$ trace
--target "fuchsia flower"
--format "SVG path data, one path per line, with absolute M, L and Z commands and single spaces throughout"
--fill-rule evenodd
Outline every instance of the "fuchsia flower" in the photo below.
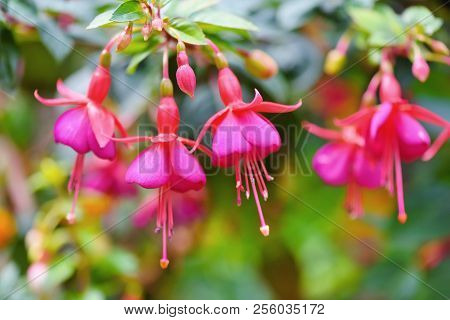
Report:
M 382 186 L 381 172 L 382 172 L 381 161 L 370 154 L 365 148 L 364 134 L 367 126 L 358 128 L 352 127 L 345 127 L 340 131 L 324 129 L 305 121 L 304 128 L 314 135 L 331 141 L 319 149 L 314 156 L 313 161 L 313 169 L 325 183 L 335 186 L 347 185 L 347 192 L 345 206 L 351 217 L 356 218 L 361 217 L 363 213 L 361 187 L 372 188 L 376 188 Z
M 265 200 L 268 198 L 268 192 L 264 180 L 269 181 L 273 179 L 268 173 L 262 160 L 269 154 L 277 151 L 280 147 L 281 143 L 279 134 L 271 122 L 259 112 L 274 113 L 282 113 L 294 111 L 301 106 L 301 101 L 297 104 L 292 106 L 263 101 L 257 90 L 254 100 L 250 103 L 243 102 L 241 84 L 230 68 L 224 67 L 219 69 L 218 82 L 220 95 L 225 107 L 208 120 L 201 131 L 193 149 L 197 147 L 210 127 L 213 135 L 212 152 L 213 162 L 217 165 L 223 167 L 235 166 L 236 176 L 237 204 L 241 205 L 241 192 L 244 190 L 248 199 L 252 190 L 257 207 L 261 224 L 260 231 L 266 237 L 269 233 L 269 227 L 265 222 L 258 196 L 258 190 Z
M 87 164 L 82 184 L 83 188 L 88 189 L 115 197 L 126 196 L 133 196 L 137 194 L 135 186 L 125 182 L 125 175 L 127 170 L 127 166 L 123 160 L 118 156 L 112 161 L 110 161 L 98 158 L 92 158 L 90 162 Z
M 109 140 L 113 135 L 116 127 L 124 137 L 127 133 L 114 114 L 103 106 L 102 104 L 108 93 L 111 81 L 109 70 L 110 58 L 110 53 L 104 49 L 100 58 L 100 64 L 93 73 L 86 96 L 73 91 L 64 85 L 62 81 L 58 80 L 57 85 L 57 89 L 63 98 L 47 99 L 43 98 L 39 95 L 37 89 L 34 93 L 37 100 L 47 106 L 52 106 L 75 105 L 75 107 L 63 113 L 57 120 L 54 127 L 54 136 L 55 142 L 64 144 L 70 147 L 78 153 L 75 164 L 68 187 L 69 191 L 74 191 L 74 199 L 71 210 L 67 217 L 69 222 L 73 222 L 75 217 L 74 212 L 79 189 L 84 158 L 85 154 L 91 151 L 99 158 L 111 160 L 115 158 L 116 152 L 115 143 Z
M 401 223 L 406 222 L 407 216 L 404 204 L 402 173 L 401 162 L 411 162 L 421 158 L 428 160 L 433 156 L 449 137 L 450 123 L 441 117 L 422 107 L 401 99 L 400 86 L 394 76 L 387 78 L 390 86 L 385 83 L 381 82 L 380 93 L 382 104 L 375 108 L 365 108 L 343 120 L 337 121 L 338 125 L 345 127 L 355 125 L 362 122 L 369 121 L 369 128 L 366 139 L 366 148 L 376 157 L 380 158 L 382 162 L 382 179 L 389 191 L 393 193 L 395 185 L 397 193 L 398 209 L 398 218 Z M 417 120 L 443 127 L 443 131 L 434 144 L 430 148 L 430 137 L 425 129 Z
M 164 270 L 169 263 L 167 252 L 167 237 L 171 237 L 174 223 L 173 210 L 173 191 L 182 193 L 192 190 L 200 190 L 206 184 L 206 178 L 202 168 L 195 157 L 186 149 L 185 144 L 192 146 L 195 142 L 178 136 L 179 112 L 175 101 L 171 95 L 163 95 L 158 107 L 157 118 L 158 135 L 153 137 L 132 137 L 114 140 L 125 142 L 151 141 L 152 145 L 143 151 L 131 164 L 126 173 L 125 180 L 129 183 L 135 183 L 147 189 L 159 189 L 158 199 L 159 197 L 158 211 L 156 219 L 156 231 L 162 230 L 162 257 L 159 263 Z M 205 147 L 199 148 L 207 154 L 211 154 Z M 170 80 L 163 79 L 163 83 L 169 84 Z

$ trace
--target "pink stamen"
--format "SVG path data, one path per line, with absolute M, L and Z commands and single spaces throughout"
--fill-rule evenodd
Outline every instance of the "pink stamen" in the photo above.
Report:
M 395 159 L 395 172 L 396 180 L 397 196 L 398 208 L 399 212 L 398 215 L 398 219 L 401 224 L 405 223 L 407 219 L 407 215 L 405 211 L 403 190 L 402 171 L 400 153 L 398 147 L 396 147 L 395 154 L 394 153 Z
M 266 168 L 263 160 L 261 159 L 260 158 L 259 162 L 264 174 L 266 180 L 269 181 L 271 181 L 275 179 L 271 176 L 269 174 Z
M 166 206 L 167 198 L 163 193 L 162 198 L 163 196 L 163 200 L 162 217 L 163 224 L 162 227 L 162 257 L 160 260 L 160 265 L 162 269 L 166 269 L 168 266 L 169 262 L 167 252 L 167 240 L 168 232 L 167 217 Z M 164 189 L 163 192 L 165 191 Z
M 247 173 L 250 175 L 249 177 L 253 192 L 254 197 L 258 212 L 260 220 L 261 225 L 260 229 L 261 233 L 265 236 L 269 236 L 269 227 L 270 226 L 266 225 L 260 202 L 259 199 L 257 190 L 255 180 L 251 172 L 250 163 L 246 162 L 247 169 Z
M 268 192 L 260 171 L 259 168 L 254 161 L 250 160 L 249 161 L 254 176 L 255 176 L 258 187 L 258 188 L 264 199 L 264 201 L 267 201 L 268 197 Z
M 76 218 L 75 212 L 76 206 L 78 199 L 79 191 L 81 184 L 81 178 L 84 160 L 84 154 L 78 154 L 75 163 L 68 186 L 69 192 L 74 191 L 74 194 L 70 211 L 66 216 L 66 220 L 67 220 L 69 224 L 73 224 L 75 222 Z
M 249 199 L 250 197 L 249 180 L 249 174 L 248 169 L 246 165 L 246 163 L 243 164 L 244 168 L 245 184 L 245 190 L 246 198 Z
M 306 130 L 310 133 L 311 133 L 321 138 L 328 140 L 340 140 L 342 137 L 340 132 L 333 130 L 322 128 L 306 121 L 305 120 L 302 124 L 304 129 Z
M 173 234 L 173 228 L 174 224 L 173 217 L 173 213 L 172 198 L 171 193 L 169 188 L 167 191 L 167 202 L 168 226 L 168 232 L 169 238 L 171 238 Z

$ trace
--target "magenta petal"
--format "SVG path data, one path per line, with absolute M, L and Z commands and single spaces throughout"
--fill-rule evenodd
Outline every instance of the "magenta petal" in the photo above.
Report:
M 251 151 L 251 146 L 243 136 L 242 133 L 242 127 L 234 112 L 230 112 L 225 115 L 220 124 L 219 123 L 214 132 L 214 136 L 212 145 L 213 155 L 213 162 L 219 166 L 232 166 L 245 154 Z
M 72 148 L 79 153 L 85 153 L 90 150 L 87 133 L 90 131 L 90 126 L 88 116 L 85 107 L 77 107 L 69 110 L 60 115 L 55 124 L 54 129 L 54 136 L 55 142 L 64 144 Z
M 170 182 L 172 191 L 185 192 L 189 190 L 199 190 L 205 185 L 206 179 L 204 172 L 194 155 L 190 154 L 186 147 L 178 141 L 174 141 L 172 148 L 171 160 L 172 168 Z
M 109 141 L 103 148 L 99 145 L 91 127 L 90 126 L 87 135 L 89 147 L 96 156 L 103 159 L 113 160 L 115 158 L 116 154 L 116 149 L 115 144 L 113 141 Z
M 378 108 L 371 120 L 370 127 L 370 139 L 376 139 L 378 133 L 380 129 L 386 122 L 387 121 L 392 110 L 392 104 L 388 103 L 382 103 Z
M 247 111 L 245 112 L 239 113 L 238 118 L 242 126 L 242 134 L 244 137 L 252 146 L 257 155 L 262 158 L 271 153 L 278 151 L 281 145 L 281 140 L 278 132 L 271 122 L 264 117 L 252 111 Z
M 416 120 L 412 117 L 405 113 L 399 113 L 395 120 L 395 126 L 397 134 L 397 138 L 400 152 L 401 159 L 408 162 L 413 161 L 421 157 L 423 153 L 427 150 L 430 144 L 430 138 L 427 132 L 421 124 Z
M 87 107 L 90 123 L 96 139 L 98 143 L 101 148 L 105 147 L 110 141 L 110 138 L 113 136 L 115 125 L 114 117 L 103 107 L 92 103 L 88 103 Z
M 360 185 L 369 188 L 374 188 L 382 186 L 382 165 L 380 160 L 373 157 L 362 148 L 358 148 L 355 153 L 353 164 L 353 174 L 356 181 Z
M 332 142 L 325 145 L 318 150 L 314 156 L 312 162 L 314 171 L 328 184 L 336 186 L 348 183 L 350 179 L 350 172 L 353 150 L 354 146 L 344 143 Z
M 80 100 L 87 100 L 85 96 L 84 95 L 74 91 L 66 86 L 65 86 L 64 82 L 60 79 L 58 79 L 57 82 L 57 90 L 59 93 L 60 94 L 66 98 Z
M 81 99 L 67 98 L 60 98 L 48 99 L 44 98 L 39 95 L 37 90 L 35 90 L 34 95 L 37 100 L 41 103 L 47 106 L 54 106 L 75 105 L 83 105 L 87 103 L 87 101 L 85 98 Z
M 169 165 L 165 143 L 155 143 L 141 153 L 139 155 L 131 164 L 128 169 L 126 175 L 125 180 L 130 183 L 136 183 L 145 188 L 159 188 L 166 184 L 169 180 Z
M 272 102 L 266 102 L 264 101 L 257 105 L 252 108 L 252 111 L 266 113 L 286 113 L 294 111 L 299 108 L 302 104 L 302 100 L 298 100 L 300 101 L 296 104 L 292 105 L 288 105 L 280 104 Z

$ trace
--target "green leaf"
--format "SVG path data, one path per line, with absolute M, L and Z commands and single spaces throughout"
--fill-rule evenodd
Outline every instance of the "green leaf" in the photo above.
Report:
M 414 6 L 410 7 L 403 12 L 401 18 L 405 25 L 409 28 L 417 27 L 422 28 L 422 31 L 429 35 L 431 35 L 439 29 L 440 29 L 443 23 L 442 19 L 435 17 L 429 9 L 425 7 L 421 6 Z
M 253 24 L 245 19 L 230 13 L 221 11 L 213 10 L 209 10 L 207 11 L 203 11 L 198 13 L 193 16 L 193 21 L 194 21 L 200 24 L 200 26 L 213 26 L 225 29 L 241 30 L 246 31 L 255 31 L 259 29 Z
M 174 17 L 187 17 L 197 12 L 205 9 L 218 3 L 220 0 L 186 0 L 181 2 L 177 1 L 178 2 L 172 2 L 165 13 L 169 16 Z
M 171 36 L 184 42 L 197 45 L 205 45 L 206 43 L 205 36 L 201 28 L 197 24 L 182 18 L 176 18 L 171 20 L 169 25 L 166 30 Z
M 162 37 L 158 36 L 152 36 L 147 42 L 143 42 L 147 45 L 146 50 L 141 52 L 137 53 L 132 57 L 126 70 L 128 74 L 133 74 L 136 70 L 139 64 L 143 61 L 152 53 L 153 53 L 164 40 Z
M 145 17 L 145 15 L 141 7 L 140 2 L 135 0 L 130 0 L 132 1 L 127 1 L 123 3 L 114 11 L 110 20 L 116 22 L 126 22 L 138 20 Z
M 112 16 L 116 9 L 111 9 L 101 13 L 94 18 L 86 28 L 87 29 L 94 29 L 111 23 Z
M 368 34 L 368 43 L 373 46 L 382 46 L 398 44 L 404 42 L 406 38 L 404 33 L 402 21 L 400 19 L 388 6 L 378 6 L 375 10 L 360 8 L 350 8 L 349 13 L 357 27 Z
M 17 70 L 19 59 L 19 53 L 18 48 L 14 40 L 13 34 L 7 29 L 0 26 L 0 43 L 2 44 L 2 48 L 0 51 L 0 74 L 2 75 L 0 78 L 0 88 L 11 89 L 15 86 L 17 79 Z
M 37 25 L 42 42 L 52 55 L 57 61 L 61 61 L 72 51 L 74 43 L 73 39 L 71 38 L 64 32 L 59 27 L 54 21 L 44 17 L 39 20 Z

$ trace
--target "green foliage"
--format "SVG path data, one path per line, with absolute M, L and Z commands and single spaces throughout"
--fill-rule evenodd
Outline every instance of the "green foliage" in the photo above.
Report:
M 136 0 L 130 0 L 132 1 L 127 1 L 121 4 L 113 13 L 110 19 L 111 21 L 116 22 L 130 22 L 144 18 L 144 14 L 141 7 L 140 2 Z
M 443 23 L 442 19 L 435 17 L 431 11 L 428 8 L 421 6 L 408 7 L 402 14 L 401 18 L 405 26 L 409 28 L 413 27 L 418 28 L 422 32 L 428 35 L 432 35 L 434 33 L 439 29 L 440 29 Z
M 195 23 L 183 18 L 175 18 L 170 21 L 169 27 L 168 25 L 167 31 L 171 36 L 177 39 L 190 44 L 202 45 L 206 44 L 205 36 L 201 28 Z

